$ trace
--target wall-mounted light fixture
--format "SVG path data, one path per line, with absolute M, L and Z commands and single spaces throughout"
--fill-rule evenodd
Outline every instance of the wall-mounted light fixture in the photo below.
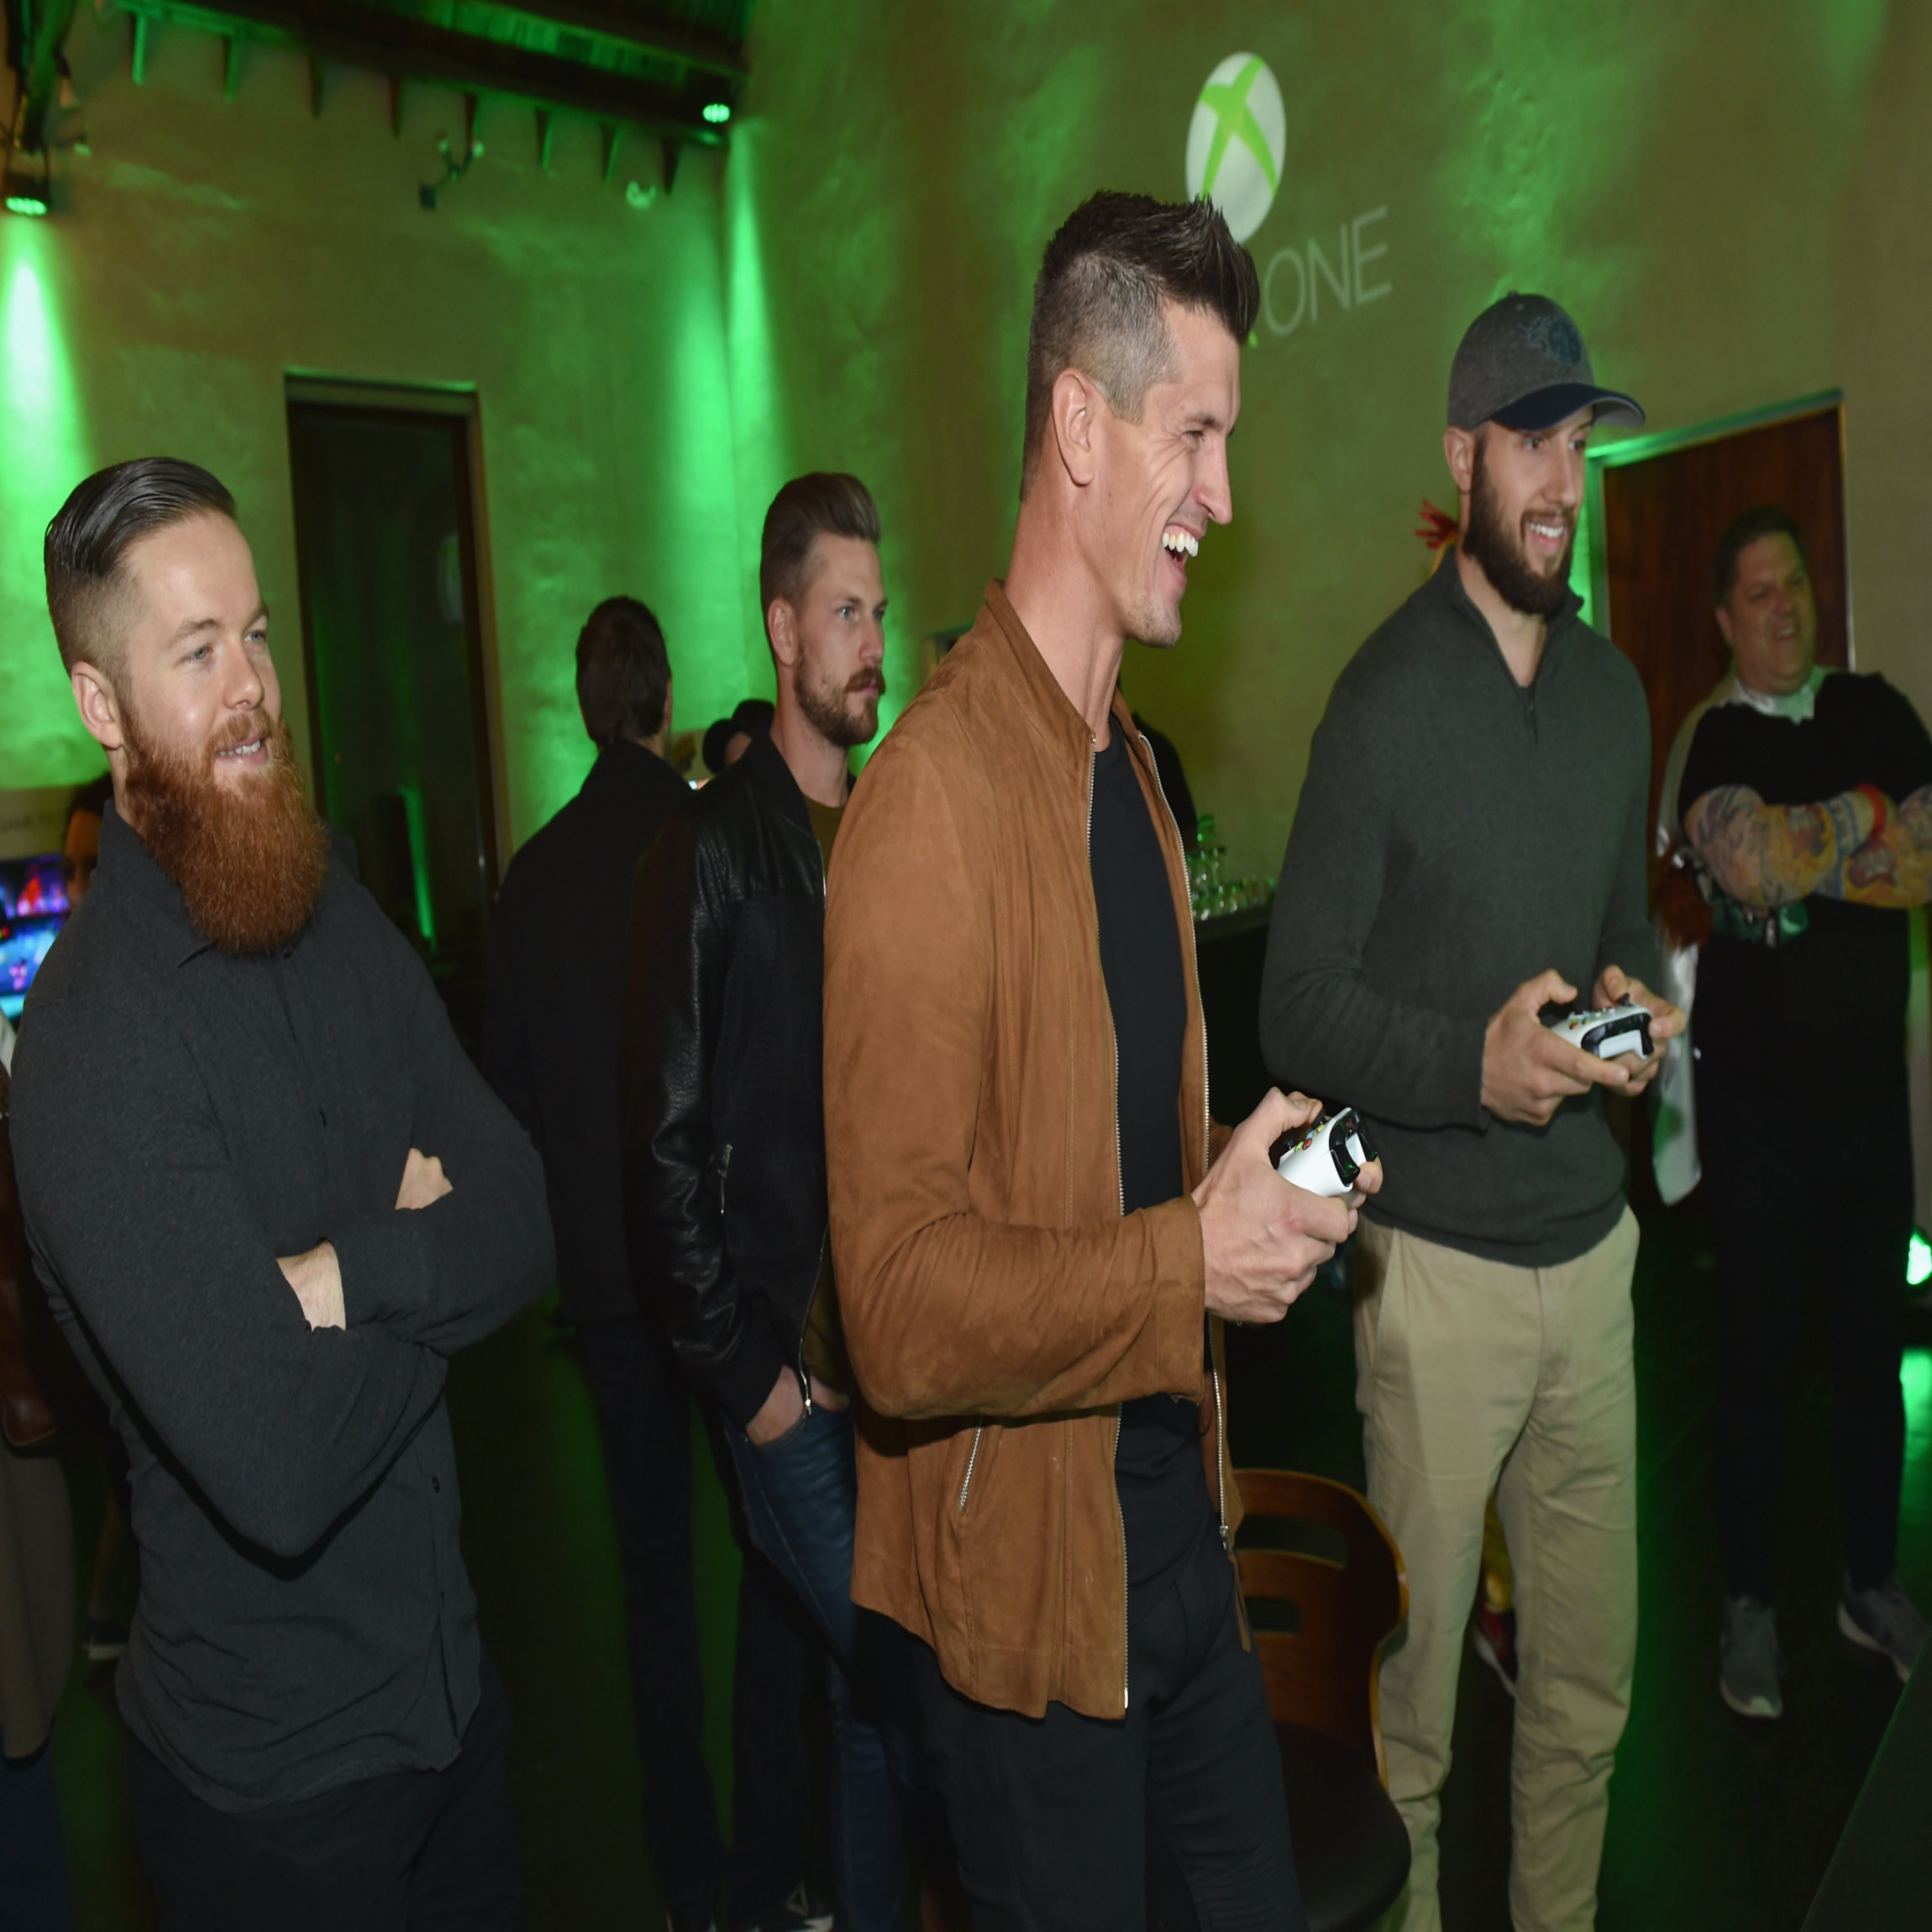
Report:
M 471 139 L 461 160 L 455 160 L 449 136 L 444 134 L 438 137 L 437 148 L 444 163 L 444 173 L 437 182 L 419 185 L 419 203 L 425 211 L 433 212 L 437 206 L 438 194 L 462 179 L 470 167 L 484 153 L 483 143 Z

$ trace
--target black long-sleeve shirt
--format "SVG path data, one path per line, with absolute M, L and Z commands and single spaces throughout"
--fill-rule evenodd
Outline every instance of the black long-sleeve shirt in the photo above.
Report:
M 1583 1254 L 1613 1228 L 1623 1208 L 1621 1157 L 1604 1118 L 1599 1090 L 1565 1101 L 1541 1130 L 1492 1119 L 1480 1100 L 1486 1023 L 1518 985 L 1553 966 L 1588 1003 L 1601 969 L 1613 963 L 1654 987 L 1658 953 L 1647 914 L 1646 860 L 1650 759 L 1647 703 L 1636 671 L 1608 641 L 1582 623 L 1574 596 L 1551 620 L 1533 683 L 1520 686 L 1451 559 L 1364 644 L 1338 678 L 1314 742 L 1273 913 L 1260 1011 L 1263 1056 L 1278 1080 L 1362 1111 L 1384 1161 L 1384 1184 L 1367 1210 L 1374 1220 L 1490 1259 L 1536 1268 Z
M 296 1799 L 357 1778 L 451 1762 L 480 1693 L 476 1610 L 459 1546 L 459 1499 L 444 1387 L 449 1356 L 499 1326 L 549 1284 L 553 1253 L 537 1153 L 461 1053 L 423 967 L 368 895 L 333 861 L 311 924 L 285 952 L 247 958 L 223 954 L 194 933 L 178 890 L 110 810 L 94 885 L 38 974 L 16 1050 L 13 1142 L 31 1245 L 55 1307 L 129 1451 L 143 1591 L 117 1690 L 129 1727 L 197 1796 L 230 1811 Z M 347 1328 L 312 1331 L 276 1262 L 328 1239 L 339 1257 Z M 410 1147 L 440 1158 L 454 1191 L 420 1211 L 394 1205 Z

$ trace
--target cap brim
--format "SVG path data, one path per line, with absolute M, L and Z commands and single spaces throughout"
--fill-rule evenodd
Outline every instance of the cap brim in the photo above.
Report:
M 1490 420 L 1518 432 L 1541 431 L 1555 427 L 1585 408 L 1593 408 L 1597 423 L 1621 421 L 1640 425 L 1646 420 L 1642 408 L 1630 396 L 1584 383 L 1558 384 L 1534 391 L 1494 413 Z

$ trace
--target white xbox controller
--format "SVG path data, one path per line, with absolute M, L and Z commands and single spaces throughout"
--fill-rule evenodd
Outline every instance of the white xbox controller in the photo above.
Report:
M 1647 1007 L 1622 1003 L 1608 1008 L 1572 1014 L 1554 1023 L 1551 1029 L 1558 1037 L 1603 1060 L 1633 1053 L 1647 1058 L 1653 1050 L 1650 1029 L 1651 1016 Z
M 1273 1150 L 1278 1174 L 1294 1185 L 1318 1196 L 1337 1199 L 1351 1193 L 1362 1168 L 1378 1158 L 1354 1108 L 1346 1108 L 1326 1115 L 1295 1136 L 1284 1135 Z

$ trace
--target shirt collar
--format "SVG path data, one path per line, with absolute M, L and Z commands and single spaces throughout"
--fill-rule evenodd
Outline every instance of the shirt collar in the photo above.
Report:
M 1445 550 L 1441 562 L 1424 587 L 1425 594 L 1436 596 L 1444 605 L 1461 613 L 1500 654 L 1501 647 L 1487 617 L 1470 597 L 1462 582 L 1453 544 Z M 1538 663 L 1538 677 L 1557 639 L 1579 617 L 1583 601 L 1574 591 L 1566 588 L 1564 598 L 1557 611 L 1546 619 L 1543 650 Z
M 154 937 L 168 957 L 179 965 L 208 948 L 211 943 L 192 925 L 180 888 L 163 872 L 138 835 L 120 815 L 111 799 L 103 808 L 98 862 L 90 891 L 103 891 L 128 909 L 126 915 Z
M 1782 696 L 1759 692 L 1744 684 L 1734 668 L 1715 701 L 1741 703 L 1762 715 L 1798 723 L 1809 722 L 1814 715 L 1817 696 L 1827 675 L 1826 668 L 1814 664 L 1804 683 L 1794 691 Z

